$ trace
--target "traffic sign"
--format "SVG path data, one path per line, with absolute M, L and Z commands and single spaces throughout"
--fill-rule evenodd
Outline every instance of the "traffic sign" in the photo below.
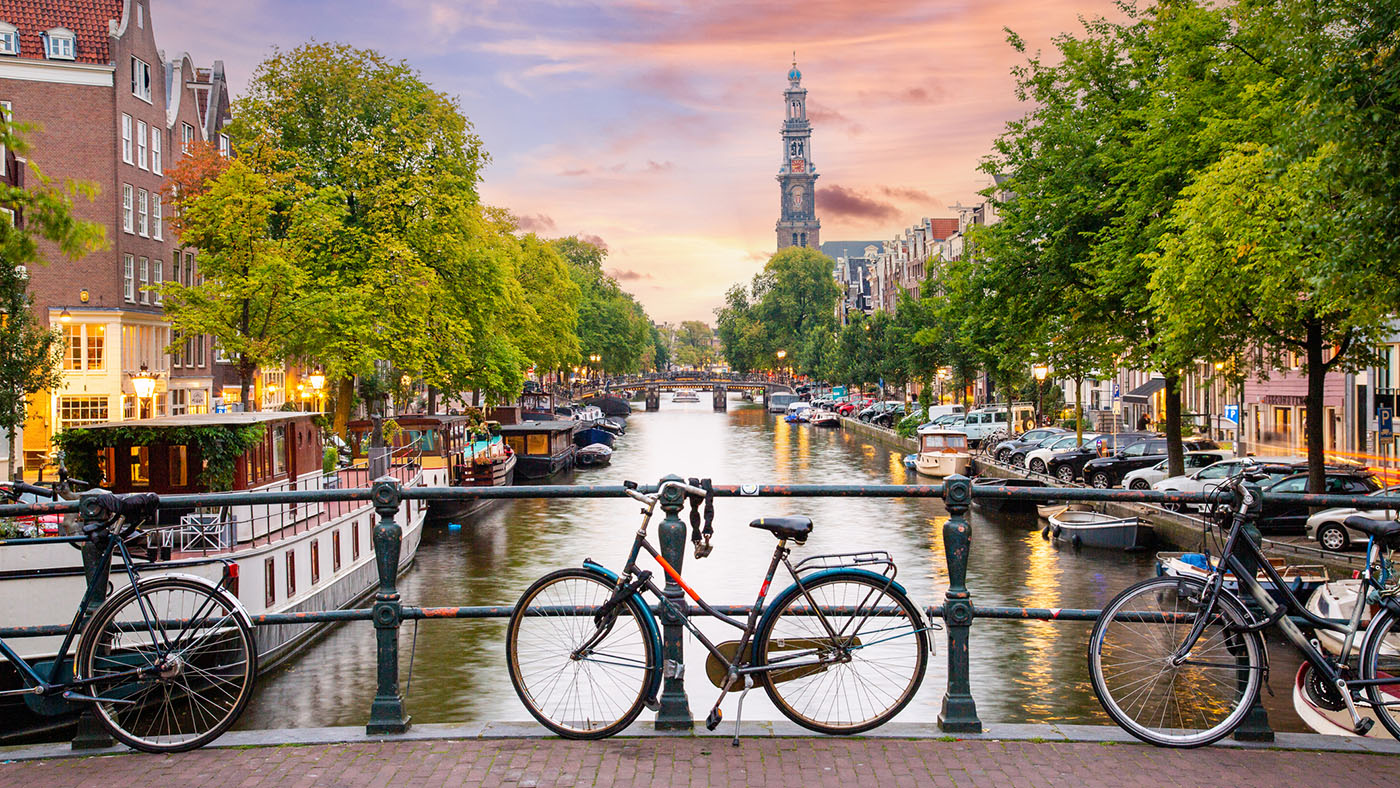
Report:
M 1378 432 L 1381 439 L 1394 438 L 1393 421 L 1393 409 L 1389 407 L 1379 407 L 1377 416 Z
M 1226 405 L 1224 408 L 1224 417 L 1228 420 L 1234 422 L 1237 426 L 1239 423 L 1239 405 Z

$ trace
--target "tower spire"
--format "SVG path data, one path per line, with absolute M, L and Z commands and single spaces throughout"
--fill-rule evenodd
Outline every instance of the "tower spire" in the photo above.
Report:
M 786 113 L 780 132 L 783 146 L 783 156 L 777 177 L 780 187 L 780 216 L 776 225 L 778 249 L 794 246 L 818 248 L 820 223 L 815 214 L 815 182 L 817 175 L 811 156 L 811 128 L 806 109 L 807 90 L 801 86 L 801 75 L 794 50 L 791 68 L 787 75 L 790 83 L 784 94 Z

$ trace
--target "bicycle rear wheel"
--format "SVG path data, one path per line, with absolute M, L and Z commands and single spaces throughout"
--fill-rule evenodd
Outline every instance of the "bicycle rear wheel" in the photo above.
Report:
M 1160 746 L 1186 748 L 1207 745 L 1227 735 L 1244 719 L 1259 691 L 1263 666 L 1263 643 L 1258 633 L 1239 630 L 1249 619 L 1240 604 L 1227 593 L 1221 591 L 1209 622 L 1181 665 L 1172 658 L 1191 631 L 1202 602 L 1204 584 L 1197 580 L 1158 576 L 1129 587 L 1107 605 L 1091 631 L 1088 653 L 1091 683 L 1106 712 L 1121 727 L 1139 739 Z
M 195 749 L 213 740 L 234 724 L 252 696 L 257 670 L 255 641 L 235 602 L 204 582 L 181 577 L 156 577 L 120 591 L 98 609 L 83 632 L 77 654 L 76 676 L 97 680 L 86 691 L 105 700 L 93 703 L 96 715 L 116 739 L 133 748 L 149 752 L 173 752 Z
M 556 571 L 535 582 L 523 593 L 508 623 L 507 658 L 512 685 L 529 712 L 542 724 L 564 738 L 601 739 L 623 730 L 637 718 L 646 702 L 653 672 L 659 668 L 659 653 L 636 596 L 629 597 L 605 620 L 597 622 L 591 613 L 576 614 L 580 608 L 599 608 L 613 596 L 614 584 L 592 572 L 578 568 Z
M 888 721 L 907 705 L 922 683 L 928 658 L 928 638 L 921 614 L 906 595 L 880 577 L 864 571 L 836 572 L 804 585 L 818 608 L 834 611 L 820 616 L 796 584 L 777 597 L 756 634 L 755 665 L 793 663 L 795 667 L 759 673 L 767 693 L 781 712 L 804 727 L 826 734 L 851 734 L 870 730 Z
M 1400 618 L 1393 610 L 1386 608 L 1377 614 L 1368 628 L 1368 635 L 1361 654 L 1360 671 L 1363 679 L 1392 678 L 1392 683 L 1368 686 L 1366 690 L 1367 696 L 1377 717 L 1391 735 L 1400 740 Z

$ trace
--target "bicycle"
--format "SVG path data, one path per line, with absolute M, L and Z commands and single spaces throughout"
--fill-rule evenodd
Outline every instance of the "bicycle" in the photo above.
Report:
M 620 575 L 587 558 L 582 566 L 555 571 L 537 580 L 521 596 L 507 625 L 507 657 L 512 685 L 533 717 L 561 737 L 580 739 L 601 739 L 627 728 L 645 707 L 656 711 L 663 676 L 680 678 L 683 666 L 662 658 L 660 626 L 641 592 L 658 599 L 660 611 L 674 615 L 709 653 L 707 675 L 721 691 L 705 722 L 712 731 L 722 722 L 721 703 L 730 692 L 740 692 L 733 742 L 737 747 L 744 697 L 760 684 L 783 715 L 808 729 L 829 734 L 855 734 L 885 723 L 907 705 L 922 682 L 932 642 L 921 615 L 895 577 L 897 570 L 887 551 L 814 556 L 792 565 L 788 543 L 804 544 L 814 527 L 807 517 L 762 517 L 749 526 L 769 531 L 779 540 L 753 606 L 743 622 L 717 611 L 694 590 L 647 539 L 647 529 L 658 501 L 673 488 L 687 496 L 691 505 L 691 539 L 697 560 L 710 554 L 713 516 L 712 493 L 708 480 L 688 483 L 665 481 L 653 495 L 640 492 L 635 482 L 624 482 L 628 496 L 644 504 L 643 519 Z M 669 599 L 636 561 L 644 550 L 706 615 L 742 631 L 738 640 L 715 644 L 689 619 L 686 602 Z M 779 565 L 785 566 L 794 581 L 765 608 L 764 602 Z M 705 526 L 700 528 L 699 509 L 704 502 Z
M 197 576 L 169 573 L 142 578 L 127 545 L 145 536 L 138 525 L 153 516 L 158 499 L 150 494 L 119 496 L 105 494 L 97 497 L 106 519 L 85 522 L 79 530 L 100 556 L 84 595 L 51 664 L 31 664 L 0 638 L 0 654 L 16 668 L 24 687 L 0 692 L 0 696 L 22 696 L 40 714 L 66 714 L 70 703 L 90 703 L 97 719 L 117 740 L 137 750 L 156 753 L 192 750 L 212 741 L 233 725 L 250 700 L 257 672 L 257 653 L 247 612 L 225 586 L 233 575 L 232 561 L 225 561 L 222 579 L 216 584 Z M 129 583 L 88 613 L 106 591 L 114 556 L 118 556 Z M 22 489 L 52 494 L 49 490 L 16 483 Z M 77 645 L 72 661 L 68 655 L 76 638 Z
M 1162 576 L 1131 585 L 1106 606 L 1091 631 L 1088 650 L 1091 683 L 1106 712 L 1120 726 L 1139 739 L 1159 746 L 1187 748 L 1210 744 L 1230 734 L 1249 714 L 1267 677 L 1269 663 L 1261 631 L 1275 624 L 1303 654 L 1311 672 L 1305 686 L 1335 710 L 1347 709 L 1354 733 L 1364 736 L 1375 722 L 1357 709 L 1371 710 L 1393 736 L 1400 737 L 1400 577 L 1395 574 L 1394 555 L 1400 547 L 1400 523 L 1351 516 L 1345 524 L 1368 534 L 1367 563 L 1355 607 L 1346 621 L 1319 618 L 1304 607 L 1251 539 L 1241 535 L 1245 525 L 1258 517 L 1263 501 L 1256 485 L 1246 484 L 1266 477 L 1248 469 L 1224 483 L 1218 493 L 1228 497 L 1229 523 L 1221 559 L 1203 580 Z M 1325 652 L 1317 638 L 1307 637 L 1289 615 L 1301 617 L 1311 628 L 1338 633 L 1342 642 L 1337 657 Z M 1228 572 L 1247 590 L 1262 615 L 1224 586 Z M 1283 595 L 1283 604 L 1274 601 L 1255 577 L 1256 565 Z M 1368 626 L 1359 626 L 1368 603 L 1380 606 Z M 1352 644 L 1361 635 L 1359 651 Z

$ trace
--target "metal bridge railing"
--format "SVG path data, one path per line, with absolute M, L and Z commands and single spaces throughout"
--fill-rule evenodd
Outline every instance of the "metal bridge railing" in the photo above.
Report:
M 397 579 L 403 530 L 397 519 L 401 503 L 407 500 L 515 499 L 520 498 L 624 498 L 627 492 L 623 486 L 404 487 L 400 480 L 388 475 L 358 488 L 214 493 L 162 496 L 160 506 L 178 508 L 281 504 L 370 502 L 378 518 L 372 536 L 378 579 L 370 607 L 298 613 L 272 613 L 253 617 L 255 625 L 270 625 L 370 621 L 374 625 L 377 650 L 377 688 L 365 730 L 372 734 L 401 733 L 410 726 L 399 681 L 399 629 L 406 620 L 499 618 L 511 615 L 512 606 L 420 607 L 402 602 Z M 1090 621 L 1098 618 L 1099 610 L 975 606 L 966 578 L 973 531 L 967 513 L 974 498 L 1064 502 L 1211 503 L 1217 500 L 1212 494 L 1156 491 L 976 486 L 966 477 L 954 476 L 934 485 L 716 485 L 715 497 L 808 497 L 941 498 L 949 514 L 942 531 L 949 584 L 941 603 L 926 608 L 930 618 L 941 619 L 946 629 L 947 678 L 938 724 L 943 731 L 971 734 L 982 730 L 970 684 L 970 631 L 977 618 L 1058 621 Z M 684 563 L 687 527 L 679 516 L 686 502 L 679 488 L 669 488 L 659 501 L 665 516 L 659 526 L 660 546 L 665 558 L 680 571 Z M 1271 494 L 1267 498 L 1317 506 L 1354 506 L 1365 509 L 1400 509 L 1400 497 L 1343 495 Z M 78 512 L 83 519 L 100 519 L 104 512 L 91 495 L 76 501 L 0 505 L 0 518 L 33 514 Z M 659 729 L 689 729 L 694 723 L 681 682 L 666 681 L 656 724 Z M 665 659 L 683 662 L 681 621 L 663 613 Z M 1273 740 L 1261 706 L 1235 735 L 1238 739 Z M 62 634 L 64 626 L 0 628 L 0 638 L 29 637 Z M 0 546 L 83 541 L 83 537 L 0 539 Z M 683 610 L 691 611 L 679 586 L 669 579 L 663 592 Z M 723 613 L 746 615 L 748 606 L 725 606 Z

